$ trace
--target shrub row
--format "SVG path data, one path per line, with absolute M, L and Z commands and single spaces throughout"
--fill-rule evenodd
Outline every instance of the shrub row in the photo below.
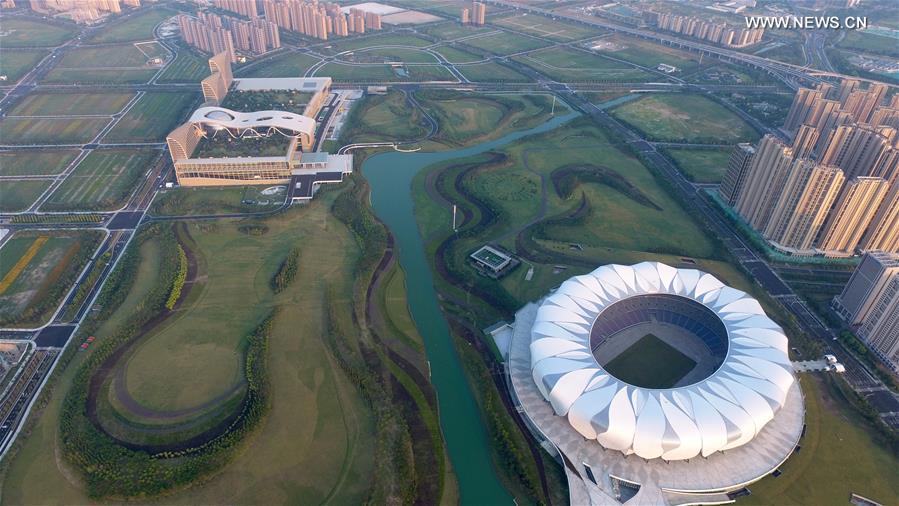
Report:
M 285 258 L 281 263 L 278 270 L 274 276 L 271 283 L 273 290 L 276 294 L 282 292 L 292 282 L 296 275 L 298 270 L 299 255 L 300 251 L 296 246 L 290 250 Z
M 178 258 L 178 271 L 173 281 L 172 288 L 165 305 L 166 309 L 173 310 L 181 295 L 183 287 L 187 277 L 188 265 L 186 254 L 182 246 L 177 244 Z

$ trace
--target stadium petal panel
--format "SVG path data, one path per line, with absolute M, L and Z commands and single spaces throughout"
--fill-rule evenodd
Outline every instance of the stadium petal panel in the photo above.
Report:
M 579 434 L 607 448 L 646 459 L 683 460 L 736 448 L 750 442 L 787 402 L 787 395 L 795 381 L 788 355 L 787 339 L 782 330 L 766 315 L 760 304 L 746 293 L 727 286 L 712 275 L 693 269 L 678 269 L 653 261 L 630 266 L 606 265 L 590 273 L 569 279 L 541 303 L 530 331 L 531 377 L 543 397 L 550 403 L 555 414 L 564 417 Z M 594 351 L 622 330 L 650 321 L 677 327 L 698 337 L 716 358 L 714 371 L 688 384 L 661 389 L 630 384 L 609 373 L 595 357 Z

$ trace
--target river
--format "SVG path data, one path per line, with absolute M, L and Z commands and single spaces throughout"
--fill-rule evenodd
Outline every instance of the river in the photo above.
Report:
M 423 339 L 431 370 L 431 380 L 437 392 L 441 425 L 453 467 L 458 479 L 462 504 L 512 504 L 512 497 L 500 483 L 491 463 L 488 438 L 476 402 L 468 385 L 451 338 L 448 325 L 439 308 L 429 261 L 425 256 L 423 243 L 414 215 L 411 185 L 414 176 L 425 167 L 448 160 L 475 155 L 497 148 L 525 136 L 550 130 L 574 117 L 575 112 L 558 116 L 535 128 L 512 133 L 498 139 L 467 148 L 450 151 L 402 153 L 388 152 L 375 155 L 363 162 L 362 171 L 371 186 L 371 200 L 375 213 L 388 226 L 395 238 L 400 263 L 406 274 L 407 295 L 412 316 Z

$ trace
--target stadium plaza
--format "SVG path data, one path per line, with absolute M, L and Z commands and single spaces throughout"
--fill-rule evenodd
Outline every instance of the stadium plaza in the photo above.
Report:
M 532 433 L 565 468 L 572 504 L 723 504 L 749 492 L 745 487 L 773 472 L 797 449 L 804 430 L 804 400 L 790 360 L 786 336 L 753 298 L 720 282 L 714 276 L 695 269 L 678 269 L 654 261 L 629 266 L 605 265 L 588 274 L 569 279 L 549 295 L 518 310 L 514 322 L 493 335 L 507 361 L 507 383 L 513 399 Z M 657 336 L 693 364 L 663 385 L 630 384 L 625 380 L 646 382 L 648 377 L 618 366 L 628 351 Z

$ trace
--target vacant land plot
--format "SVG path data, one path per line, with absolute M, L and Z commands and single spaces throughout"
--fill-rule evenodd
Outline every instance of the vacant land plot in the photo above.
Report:
M 684 51 L 663 46 L 631 37 L 616 34 L 597 41 L 598 46 L 592 49 L 597 52 L 615 58 L 627 61 L 644 67 L 655 68 L 661 63 L 663 63 L 677 67 L 681 72 L 689 72 L 697 68 L 699 57 Z
M 162 141 L 190 111 L 190 107 L 197 99 L 198 95 L 192 92 L 147 92 L 139 100 L 119 121 L 111 131 L 105 136 L 104 141 L 113 142 L 143 142 Z
M 78 154 L 76 150 L 43 150 L 11 151 L 0 152 L 0 175 L 5 176 L 40 175 L 53 175 L 61 173 Z
M 107 118 L 81 118 L 73 119 L 29 118 L 7 118 L 0 119 L 0 137 L 4 143 L 24 145 L 35 144 L 83 144 L 91 141 L 111 119 Z
M 123 21 L 112 23 L 97 33 L 89 39 L 91 42 L 98 43 L 130 42 L 134 41 L 149 40 L 153 38 L 153 31 L 156 25 L 175 14 L 173 11 L 166 9 L 146 9 L 146 10 Z
M 0 250 L 0 325 L 7 326 L 21 325 L 26 326 L 38 325 L 44 322 L 55 309 L 91 255 L 102 234 L 94 231 L 74 232 L 29 231 L 16 233 Z
M 13 212 L 26 210 L 50 185 L 51 180 L 0 180 L 0 211 L 7 212 Z
M 243 77 L 292 77 L 303 76 L 309 67 L 321 60 L 315 57 L 300 53 L 287 53 L 275 57 L 271 59 L 247 66 L 238 70 L 236 74 Z M 208 65 L 205 72 L 208 76 Z
M 28 47 L 57 46 L 71 37 L 76 29 L 75 24 L 63 23 L 48 23 L 36 20 L 19 17 L 6 17 L 3 21 L 3 25 L 0 29 L 0 46 L 8 48 L 15 47 Z
M 0 75 L 5 75 L 7 80 L 5 84 L 12 84 L 18 81 L 38 64 L 48 53 L 46 50 L 7 50 L 5 49 L 0 52 Z
M 752 141 L 758 138 L 758 133 L 748 124 L 736 115 L 714 101 L 698 95 L 680 94 L 653 94 L 624 104 L 612 110 L 613 115 L 640 131 L 648 138 L 661 141 L 705 142 L 716 143 L 732 143 Z
M 454 19 L 458 18 L 460 9 L 466 6 L 470 6 L 470 2 L 463 0 L 400 0 L 392 3 L 411 9 L 424 11 L 435 12 L 450 16 Z
M 648 334 L 636 342 L 629 348 L 607 363 L 604 367 L 611 375 L 627 383 L 645 388 L 659 389 L 672 387 L 695 366 L 696 362 L 654 335 Z
M 270 187 L 260 186 L 230 186 L 226 187 L 206 187 L 188 188 L 184 187 L 167 190 L 159 194 L 153 203 L 151 214 L 161 216 L 186 216 L 227 214 L 244 212 L 248 213 L 272 210 L 282 206 L 286 197 L 286 186 L 274 186 Z
M 506 32 L 499 32 L 493 34 L 470 38 L 456 43 L 470 46 L 502 56 L 528 51 L 548 46 L 550 44 L 543 40 L 523 36 Z
M 207 58 L 196 54 L 191 50 L 184 47 L 179 47 L 175 60 L 170 63 L 159 77 L 157 82 L 164 83 L 199 82 L 210 74 L 209 70 Z
M 493 23 L 518 31 L 544 38 L 561 41 L 577 40 L 599 35 L 604 32 L 598 28 L 592 28 L 556 20 L 541 16 L 524 14 L 512 16 L 493 20 Z
M 896 456 L 888 448 L 888 444 L 872 437 L 873 429 L 869 429 L 869 423 L 848 406 L 839 392 L 828 384 L 832 380 L 816 375 L 803 375 L 800 381 L 804 393 L 806 429 L 801 444 L 801 452 L 795 452 L 780 468 L 781 476 L 769 476 L 750 486 L 752 495 L 740 499 L 740 503 L 748 505 L 770 505 L 836 504 L 853 492 L 882 504 L 899 504 L 899 463 Z
M 487 63 L 458 65 L 456 68 L 468 79 L 475 82 L 531 82 L 531 78 L 507 66 L 492 62 Z
M 41 208 L 45 210 L 82 210 L 89 211 L 117 209 L 124 205 L 127 199 L 136 188 L 139 177 L 151 168 L 151 162 L 160 154 L 156 150 L 127 150 L 113 149 L 111 150 L 96 150 L 82 160 L 61 186 L 55 190 L 46 203 Z
M 674 160 L 679 169 L 692 181 L 700 183 L 717 183 L 721 181 L 727 168 L 727 163 L 731 153 L 731 149 L 702 150 L 680 149 L 668 149 L 667 152 Z
M 94 47 L 82 47 L 66 53 L 59 63 L 45 77 L 45 82 L 56 83 L 66 83 L 70 82 L 85 83 L 134 83 L 147 82 L 159 68 L 148 65 L 148 56 L 132 44 L 117 45 Z
M 80 93 L 76 92 L 60 93 L 34 93 L 30 94 L 17 104 L 9 114 L 15 116 L 68 116 L 91 115 L 111 115 L 120 111 L 135 94 L 126 92 L 107 91 L 100 93 Z
M 584 81 L 610 81 L 641 82 L 657 76 L 633 67 L 625 63 L 617 62 L 592 53 L 569 48 L 553 47 L 516 57 L 514 59 L 529 66 L 553 79 L 561 82 Z

